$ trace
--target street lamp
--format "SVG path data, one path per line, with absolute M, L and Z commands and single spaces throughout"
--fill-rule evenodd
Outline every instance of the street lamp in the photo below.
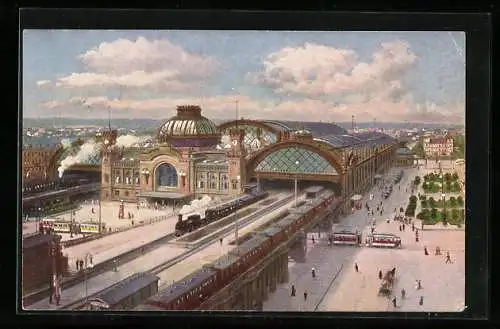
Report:
M 295 161 L 296 169 L 296 171 L 294 183 L 294 199 L 295 209 L 297 206 L 297 189 L 298 191 L 297 184 L 297 176 L 299 161 Z
M 43 233 L 42 229 L 41 231 L 40 228 L 42 214 L 41 211 L 42 210 L 40 206 L 38 209 L 37 225 L 35 226 L 37 226 L 37 230 L 39 230 L 39 233 Z
M 87 307 L 88 303 L 88 271 L 93 268 L 92 255 L 89 253 L 88 252 L 85 256 L 84 265 L 84 270 L 85 290 L 85 304 Z

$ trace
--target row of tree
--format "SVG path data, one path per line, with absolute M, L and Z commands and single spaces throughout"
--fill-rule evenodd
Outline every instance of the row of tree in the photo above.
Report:
M 423 221 L 427 225 L 433 225 L 440 221 L 442 221 L 445 226 L 449 223 L 455 225 L 460 225 L 464 223 L 465 213 L 464 209 L 456 209 L 458 208 L 451 209 L 451 212 L 446 210 L 439 210 L 435 208 L 430 209 L 424 208 L 417 216 L 417 218 Z
M 447 207 L 453 208 L 458 207 L 463 207 L 464 205 L 464 200 L 462 196 L 458 196 L 457 198 L 453 197 L 453 196 L 446 200 L 440 199 L 442 200 L 436 200 L 432 197 L 428 198 L 427 200 L 425 195 L 421 195 L 420 197 L 422 208 L 426 208 Z
M 413 195 L 411 196 L 410 196 L 408 205 L 405 212 L 405 215 L 408 216 L 412 217 L 415 216 L 415 212 L 417 204 L 417 197 Z

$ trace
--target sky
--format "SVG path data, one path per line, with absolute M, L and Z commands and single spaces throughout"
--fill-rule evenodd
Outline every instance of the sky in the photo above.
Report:
M 191 104 L 201 106 L 205 117 L 217 119 L 233 119 L 237 116 L 252 119 L 274 119 L 308 121 L 347 122 L 354 116 L 356 122 L 407 122 L 465 124 L 465 34 L 461 32 L 363 32 L 225 31 L 125 30 L 121 31 L 85 30 L 24 30 L 22 74 L 23 118 L 58 117 L 99 119 L 104 118 L 135 118 L 166 119 L 174 115 L 176 106 Z

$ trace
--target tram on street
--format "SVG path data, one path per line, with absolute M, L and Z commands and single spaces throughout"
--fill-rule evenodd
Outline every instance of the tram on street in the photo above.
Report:
M 374 233 L 368 237 L 369 243 L 367 244 L 371 247 L 375 247 L 396 248 L 401 247 L 401 238 L 398 236 L 394 234 L 388 233 Z
M 51 218 L 46 218 L 42 220 L 42 225 L 44 229 L 49 229 L 55 232 L 60 233 L 70 233 L 73 231 L 74 234 L 78 234 L 82 233 L 87 234 L 95 234 L 99 233 L 99 224 L 95 223 L 83 222 L 84 223 L 76 222 L 72 223 L 71 221 L 60 220 Z
M 356 230 L 352 229 L 342 229 L 336 231 L 331 235 L 332 239 L 332 243 L 335 245 L 353 245 L 357 246 L 361 245 L 362 240 L 362 236 L 360 232 Z

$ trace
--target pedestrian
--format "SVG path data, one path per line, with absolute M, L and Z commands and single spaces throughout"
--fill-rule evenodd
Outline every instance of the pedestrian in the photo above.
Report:
M 415 237 L 415 242 L 419 242 L 419 237 L 417 233 Z
M 117 263 L 115 258 L 113 261 L 113 266 L 114 272 L 117 272 L 118 268 L 117 270 Z
M 83 269 L 84 262 L 81 258 L 79 262 L 80 264 L 80 270 L 84 270 Z
M 380 211 L 380 207 L 378 205 L 376 209 L 377 209 L 377 213 L 378 212 Z
M 399 231 L 402 231 L 402 227 L 403 226 L 399 225 Z
M 401 298 L 404 299 L 405 299 L 406 293 L 405 289 L 403 288 L 401 291 Z
M 422 289 L 421 280 L 417 280 L 417 290 L 421 290 Z
M 382 275 L 383 277 L 382 272 L 380 269 L 378 275 L 380 280 L 381 278 L 382 280 Z
M 435 255 L 441 255 L 440 248 L 441 247 L 437 246 L 435 251 Z
M 404 233 L 405 230 L 405 225 L 403 222 L 402 229 Z
M 93 264 L 93 260 L 92 255 L 89 255 L 89 259 L 91 266 Z
M 221 247 L 223 243 L 223 238 L 221 237 L 219 241 L 220 241 Z
M 50 289 L 49 300 L 49 304 L 52 304 L 54 289 L 52 282 L 51 283 Z
M 294 297 L 295 297 L 296 293 L 296 290 L 294 285 L 292 285 L 291 290 L 291 296 Z
M 311 272 L 313 280 L 314 279 L 316 278 L 315 269 L 316 268 L 312 268 Z
M 354 267 L 356 272 L 359 272 L 359 268 L 357 263 L 356 262 Z
M 75 262 L 76 266 L 76 271 L 80 270 L 79 269 L 79 261 L 78 258 Z
M 308 295 L 307 291 L 304 291 L 304 298 L 305 302 L 307 299 L 307 295 Z
M 446 257 L 445 263 L 452 263 L 451 260 L 451 258 L 449 252 L 447 252 Z
M 395 295 L 392 300 L 393 306 L 393 307 L 397 307 L 397 300 Z
M 313 235 L 312 238 L 312 243 L 315 244 L 315 239 Z
M 423 296 L 420 296 L 419 305 L 422 306 L 423 304 Z
M 424 246 L 424 253 L 426 256 L 429 255 L 427 247 L 428 246 Z
M 412 230 L 414 233 L 415 230 L 415 226 L 413 222 L 412 224 Z

